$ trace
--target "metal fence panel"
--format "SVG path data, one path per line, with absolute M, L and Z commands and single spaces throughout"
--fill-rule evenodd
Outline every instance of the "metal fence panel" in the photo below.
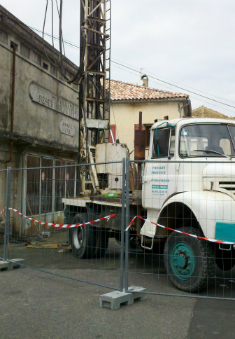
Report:
M 145 161 L 142 166 L 142 198 L 139 206 L 133 206 L 130 201 L 129 233 L 131 238 L 131 244 L 129 252 L 129 266 L 128 271 L 129 285 L 142 286 L 147 289 L 147 293 L 214 298 L 226 298 L 231 299 L 235 298 L 235 251 L 234 247 L 235 239 L 235 208 L 234 204 L 235 178 L 234 164 L 226 159 L 222 161 L 196 161 L 178 162 L 162 159 L 151 161 Z M 138 188 L 141 173 L 138 173 L 132 187 Z M 131 195 L 139 193 L 129 187 Z M 137 170 L 139 162 L 131 162 Z
M 6 185 L 7 171 L 5 170 L 0 170 L 0 182 L 2 191 L 2 195 L 0 197 L 0 257 L 4 258 L 4 252 L 5 226 L 6 207 Z
M 124 162 L 113 163 L 107 164 L 103 163 L 98 166 L 112 166 L 112 173 L 117 173 L 116 178 L 111 178 L 106 175 L 99 177 L 99 186 L 96 192 L 91 190 L 91 177 L 88 165 L 71 166 L 61 163 L 57 166 L 37 167 L 38 163 L 31 159 L 29 163 L 32 167 L 23 169 L 11 170 L 11 175 L 20 177 L 22 189 L 22 196 L 15 195 L 12 190 L 13 184 L 11 183 L 9 199 L 10 211 L 10 240 L 6 247 L 9 251 L 9 259 L 24 258 L 24 265 L 32 268 L 97 285 L 115 289 L 123 288 L 123 269 L 124 249 L 124 212 L 125 182 L 122 175 L 125 168 Z M 85 184 L 88 191 L 83 195 L 78 195 L 81 175 L 85 177 Z M 111 180 L 111 190 L 104 190 L 109 185 Z M 48 161 L 43 164 L 48 165 Z
M 91 172 L 86 165 L 71 166 L 67 163 L 61 163 L 55 167 L 36 167 L 37 162 L 31 163 L 31 168 L 4 171 L 0 172 L 7 193 L 2 200 L 2 207 L 10 208 L 5 224 L 9 226 L 4 235 L 5 247 L 0 243 L 1 257 L 12 259 L 24 258 L 24 265 L 50 273 L 113 289 L 126 290 L 131 286 L 141 286 L 147 289 L 146 293 L 197 297 L 234 299 L 235 269 L 234 245 L 235 241 L 235 210 L 234 206 L 235 176 L 234 166 L 231 160 L 217 161 L 168 161 L 164 159 L 151 161 L 137 162 L 131 161 L 127 158 L 124 162 L 94 164 L 98 170 L 97 184 L 95 190 Z M 81 195 L 81 177 L 85 178 L 83 182 L 85 194 Z M 113 177 L 108 175 L 108 171 L 113 173 Z

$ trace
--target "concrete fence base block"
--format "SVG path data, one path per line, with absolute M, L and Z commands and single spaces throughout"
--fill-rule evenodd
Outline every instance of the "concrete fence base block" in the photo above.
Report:
M 113 291 L 106 294 L 101 295 L 99 298 L 99 306 L 103 308 L 110 308 L 111 310 L 115 310 L 120 308 L 121 304 L 129 305 L 133 304 L 133 297 L 132 293 L 127 293 L 119 291 Z
M 146 289 L 140 286 L 132 286 L 128 288 L 128 292 L 133 294 L 133 298 L 135 301 L 138 300 L 146 300 L 147 296 L 144 292 Z
M 99 298 L 99 306 L 102 308 L 109 308 L 113 310 L 119 309 L 121 305 L 129 305 L 133 304 L 134 301 L 139 300 L 145 300 L 147 296 L 143 293 L 146 289 L 142 287 L 138 286 L 132 286 L 128 288 L 128 293 L 119 291 L 113 291 L 106 294 L 101 295 Z
M 48 231 L 43 231 L 42 233 L 42 237 L 45 238 L 49 238 L 50 236 L 50 232 Z
M 16 269 L 14 268 L 19 268 L 21 263 L 23 263 L 24 259 L 18 258 L 17 259 L 13 259 L 10 261 L 0 261 L 0 271 L 11 270 Z

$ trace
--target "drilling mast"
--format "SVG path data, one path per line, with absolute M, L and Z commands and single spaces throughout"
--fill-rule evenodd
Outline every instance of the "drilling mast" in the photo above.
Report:
M 110 61 L 111 45 L 110 41 L 111 25 L 111 0 L 81 0 L 80 16 L 80 71 L 81 77 L 79 89 L 79 126 L 80 130 L 79 137 L 79 146 L 78 163 L 93 163 L 95 160 L 95 146 L 99 143 L 103 143 L 108 142 L 109 138 L 110 104 Z M 90 171 L 83 170 L 82 184 L 81 188 L 83 192 L 93 188 L 97 190 L 99 186 L 95 166 L 91 166 Z

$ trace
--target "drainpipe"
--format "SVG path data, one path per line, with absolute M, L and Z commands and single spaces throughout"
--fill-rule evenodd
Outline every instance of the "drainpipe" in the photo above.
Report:
M 187 104 L 181 107 L 180 108 L 180 104 L 178 101 L 178 110 L 180 114 L 180 119 L 181 117 L 181 113 L 182 109 L 188 106 L 188 115 L 183 117 L 192 117 L 192 112 L 191 101 L 189 98 L 187 101 Z
M 13 52 L 13 59 L 12 76 L 12 97 L 11 114 L 11 138 L 13 134 L 14 118 L 14 113 L 15 95 L 15 79 L 16 53 L 16 46 L 13 42 L 12 44 Z M 10 145 L 10 158 L 7 160 L 6 161 L 0 160 L 0 162 L 4 164 L 8 163 L 12 161 L 13 151 L 13 140 L 11 140 Z

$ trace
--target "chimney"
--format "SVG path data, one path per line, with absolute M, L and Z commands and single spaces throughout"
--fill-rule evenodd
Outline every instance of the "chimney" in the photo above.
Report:
M 143 86 L 148 87 L 148 79 L 147 75 L 143 75 L 141 76 L 142 84 Z

